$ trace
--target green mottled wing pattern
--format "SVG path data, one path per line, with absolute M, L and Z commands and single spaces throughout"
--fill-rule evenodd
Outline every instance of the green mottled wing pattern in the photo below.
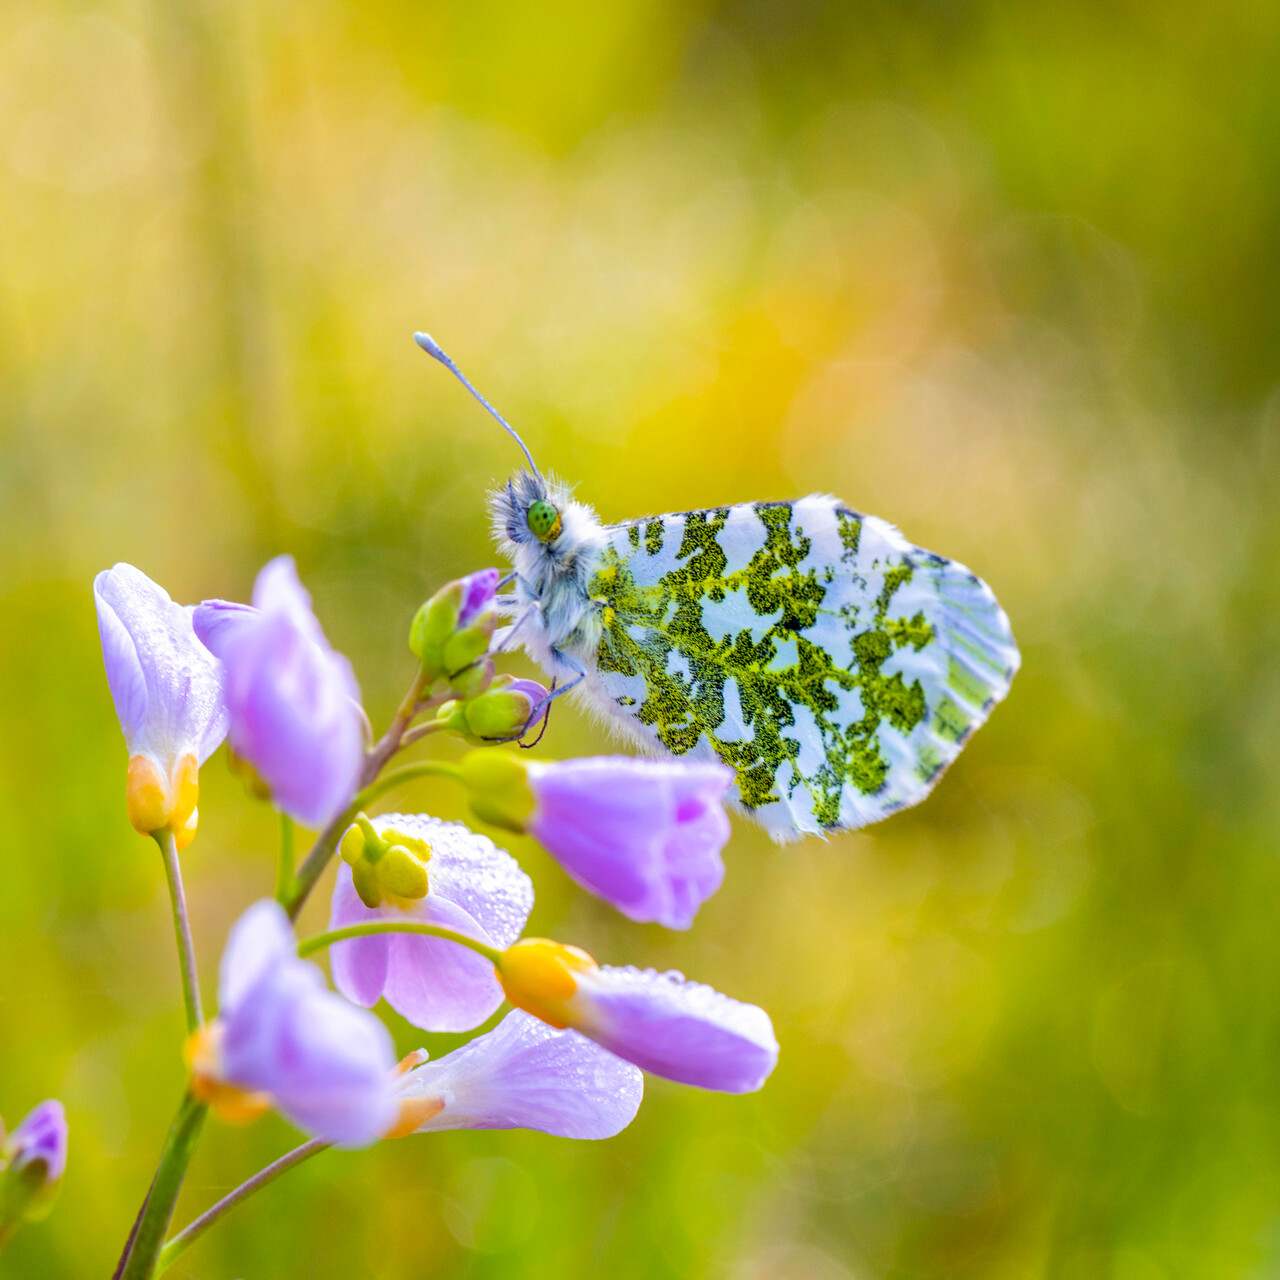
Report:
M 1007 690 L 1020 660 L 1006 617 L 988 587 L 961 565 L 913 546 L 886 522 L 847 510 L 830 497 L 813 496 L 794 503 L 757 503 L 671 515 L 608 529 L 609 543 L 590 586 L 602 623 L 594 683 L 645 740 L 678 756 L 718 757 L 737 771 L 736 799 L 778 837 L 866 825 L 921 799 Z

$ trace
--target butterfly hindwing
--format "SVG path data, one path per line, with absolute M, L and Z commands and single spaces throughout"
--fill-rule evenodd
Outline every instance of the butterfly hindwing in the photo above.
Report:
M 921 799 L 1008 688 L 1019 661 L 1006 617 L 987 586 L 960 565 L 911 545 L 888 523 L 844 509 L 833 498 L 814 496 L 792 503 L 756 503 L 670 515 L 607 529 L 607 545 L 588 589 L 602 622 L 593 682 L 645 738 L 678 756 L 717 756 L 737 770 L 736 798 L 779 838 L 815 831 L 861 827 Z

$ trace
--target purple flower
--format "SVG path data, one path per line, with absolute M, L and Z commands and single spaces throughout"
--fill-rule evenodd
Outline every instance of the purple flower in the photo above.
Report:
M 423 1050 L 412 1056 L 418 1062 L 399 1079 L 401 1117 L 387 1137 L 442 1130 L 527 1128 L 574 1139 L 602 1139 L 616 1135 L 634 1119 L 643 1094 L 641 1071 L 572 1031 L 558 1031 L 521 1010 L 509 1013 L 495 1029 L 431 1063 Z
M 720 852 L 731 834 L 723 800 L 734 779 L 733 770 L 716 762 L 666 762 L 615 756 L 526 765 L 535 806 L 523 826 L 555 857 L 573 879 L 635 921 L 655 921 L 675 930 L 689 928 L 701 904 L 719 888 L 725 874 Z
M 376 920 L 419 920 L 439 924 L 501 949 L 518 939 L 533 904 L 533 884 L 508 853 L 464 826 L 423 815 L 385 815 L 372 820 L 372 827 L 388 844 L 406 849 L 426 867 L 427 891 L 423 897 L 402 898 L 389 887 L 366 886 L 363 869 L 358 868 L 367 902 L 384 901 L 370 908 L 357 892 L 351 865 L 340 864 L 330 914 L 331 930 Z M 488 1018 L 502 1002 L 502 991 L 489 961 L 459 944 L 423 935 L 383 934 L 346 940 L 331 947 L 331 967 L 336 988 L 355 1003 L 371 1008 L 381 996 L 412 1024 L 430 1031 L 467 1031 Z M 348 859 L 350 831 L 343 841 L 343 858 Z
M 195 1092 L 231 1119 L 246 1119 L 271 1104 L 304 1131 L 336 1144 L 355 1147 L 372 1143 L 386 1131 L 399 1113 L 391 1075 L 396 1061 L 390 1036 L 380 1020 L 326 990 L 320 970 L 296 957 L 294 936 L 285 912 L 273 901 L 263 900 L 250 907 L 232 928 L 220 967 L 218 1019 L 195 1033 L 187 1048 Z
M 182 848 L 195 832 L 199 767 L 219 745 L 228 730 L 221 665 L 197 639 L 192 626 L 192 611 L 174 603 L 164 590 L 131 565 L 120 563 L 96 576 L 93 587 L 107 678 L 130 756 L 127 795 L 130 820 L 137 830 L 149 833 L 172 828 Z
M 750 1092 L 760 1088 L 777 1063 L 778 1047 L 768 1015 L 761 1008 L 736 1001 L 707 986 L 687 981 L 679 973 L 598 966 L 585 952 L 544 939 L 524 939 L 503 953 L 497 969 L 510 1002 L 557 1027 L 575 1029 L 609 1051 L 654 1074 L 678 1082 L 731 1093 Z
M 310 827 L 321 828 L 346 806 L 355 792 L 364 754 L 359 690 L 349 662 L 330 647 L 314 614 L 291 557 L 281 555 L 267 564 L 257 576 L 252 607 L 216 600 L 203 602 L 194 612 L 195 633 L 225 665 L 231 749 L 258 772 L 281 810 Z
M 68 1140 L 68 1129 L 63 1105 L 57 1100 L 46 1100 L 33 1109 L 10 1135 L 3 1145 L 3 1155 L 8 1168 L 17 1171 L 25 1170 L 39 1162 L 44 1163 L 43 1184 L 47 1188 L 60 1180 L 65 1172 Z

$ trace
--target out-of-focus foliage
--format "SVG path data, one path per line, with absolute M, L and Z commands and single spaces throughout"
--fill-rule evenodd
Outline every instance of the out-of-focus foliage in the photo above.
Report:
M 588 1146 L 527 1134 L 446 1134 L 318 1158 L 245 1207 L 181 1260 L 175 1276 L 552 1278 L 1231 1280 L 1280 1270 L 1280 609 L 1280 148 L 1280 11 L 1271 1 L 1015 0 L 409 3 L 405 0 L 9 0 L 0 34 L 0 1108 L 11 1121 L 51 1093 L 67 1101 L 73 1149 L 59 1209 L 10 1247 L 7 1274 L 54 1279 L 109 1274 L 182 1087 L 180 1003 L 159 860 L 123 814 L 124 752 L 101 670 L 89 585 L 95 570 L 127 558 L 183 599 L 245 595 L 262 560 L 294 552 L 332 638 L 353 657 L 374 715 L 385 718 L 412 671 L 404 636 L 414 609 L 443 579 L 490 563 L 482 491 L 519 460 L 507 439 L 409 339 L 427 327 L 604 518 L 829 490 L 982 572 L 1008 607 L 1025 653 L 1013 694 L 926 805 L 868 832 L 777 850 L 742 823 L 728 852 L 729 880 L 687 936 L 629 924 L 582 894 L 530 843 L 512 846 L 540 885 L 532 931 L 583 944 L 603 960 L 673 966 L 772 1010 L 784 1052 L 760 1096 L 723 1099 L 653 1082 L 637 1123 L 615 1142 Z M 218 757 L 203 770 L 200 835 L 185 858 L 207 983 L 234 915 L 272 886 L 274 820 L 242 796 Z M 178 1212 L 183 1221 L 294 1141 L 272 1118 L 244 1131 L 211 1126 Z M 604 740 L 561 708 L 542 747 L 554 755 L 602 748 Z M 458 816 L 458 796 L 426 787 L 406 801 Z M 403 1050 L 423 1037 L 393 1022 Z

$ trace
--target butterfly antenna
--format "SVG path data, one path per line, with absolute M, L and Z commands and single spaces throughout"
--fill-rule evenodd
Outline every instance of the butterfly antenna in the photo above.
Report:
M 447 368 L 464 386 L 479 403 L 498 421 L 517 443 L 524 454 L 534 475 L 541 476 L 528 448 L 513 427 L 503 418 L 489 401 L 483 397 L 462 372 L 457 365 L 430 335 L 424 332 L 415 332 L 413 337 L 419 347 Z

